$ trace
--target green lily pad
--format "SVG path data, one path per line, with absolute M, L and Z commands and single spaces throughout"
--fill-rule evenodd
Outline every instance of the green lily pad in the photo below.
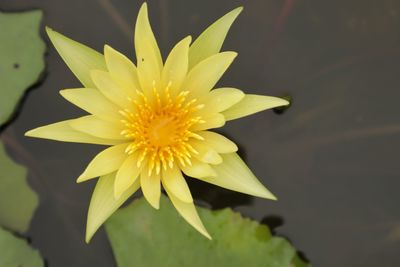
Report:
M 38 251 L 31 248 L 25 240 L 16 237 L 12 234 L 4 229 L 0 228 L 0 267 L 43 267 L 44 263 Z
M 272 236 L 267 226 L 243 217 L 230 209 L 226 209 L 215 211 L 203 208 L 198 208 L 202 220 L 213 238 L 212 242 L 202 236 L 184 221 L 177 213 L 168 199 L 163 195 L 160 210 L 155 210 L 143 199 L 137 200 L 125 208 L 118 210 L 106 223 L 106 229 L 119 267 L 142 266 L 178 267 L 182 266 L 201 267 L 227 266 L 234 267 L 250 266 L 255 267 L 259 266 L 268 267 L 303 267 L 310 266 L 300 260 L 294 247 L 284 238 Z
M 45 45 L 39 34 L 40 24 L 42 17 L 42 11 L 29 11 L 31 12 L 13 13 L 6 13 L 0 12 L 0 85 L 0 126 L 6 122 L 10 118 L 26 89 L 33 85 L 38 79 L 43 70 L 45 65 L 44 61 Z
M 15 231 L 22 233 L 28 229 L 33 214 L 37 207 L 39 202 L 38 197 L 34 191 L 33 192 L 27 183 L 26 177 L 27 173 L 26 168 L 12 161 L 7 155 L 2 143 L 0 141 L 0 219 L 0 226 Z

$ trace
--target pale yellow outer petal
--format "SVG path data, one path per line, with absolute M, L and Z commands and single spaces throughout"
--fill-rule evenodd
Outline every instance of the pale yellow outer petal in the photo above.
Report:
M 142 191 L 144 196 L 151 206 L 155 208 L 155 209 L 159 209 L 159 207 L 161 192 L 160 175 L 157 175 L 154 170 L 150 176 L 147 168 L 143 168 L 143 169 L 140 176 L 140 182 Z
M 162 182 L 163 186 L 169 190 L 169 192 L 182 201 L 190 203 L 194 201 L 191 195 L 190 190 L 187 184 L 185 179 L 182 174 L 180 169 L 176 166 L 172 167 L 174 168 L 167 168 L 166 170 L 162 169 Z
M 70 124 L 73 120 L 67 120 L 36 128 L 25 133 L 25 136 L 54 140 L 66 142 L 87 143 L 92 144 L 109 145 L 113 145 L 121 143 L 121 141 L 117 140 L 106 139 L 89 135 L 82 132 L 76 130 L 72 128 Z
M 254 175 L 248 167 L 236 153 L 232 153 L 230 154 L 222 154 L 223 163 L 218 165 L 213 166 L 214 170 L 216 171 L 217 175 L 216 177 L 209 177 L 203 178 L 200 180 L 210 183 L 232 190 L 255 196 L 268 199 L 276 200 L 276 197 L 267 189 L 261 183 Z
M 189 55 L 189 63 L 191 68 L 204 59 L 217 53 L 220 51 L 227 34 L 232 24 L 237 17 L 239 15 L 243 8 L 239 7 L 226 14 L 211 25 L 198 37 L 190 48 Z
M 149 22 L 147 7 L 147 3 L 143 3 L 139 11 L 136 23 L 135 32 L 135 36 L 134 40 L 137 60 L 137 67 L 139 80 L 141 87 L 144 92 L 152 92 L 153 85 L 153 81 L 157 84 L 159 84 L 162 67 L 162 61 L 161 54 Z
M 188 223 L 207 238 L 211 240 L 212 239 L 211 237 L 205 228 L 198 214 L 195 206 L 192 202 L 190 203 L 182 201 L 166 188 L 166 191 L 171 201 L 178 212 Z
M 114 195 L 116 199 L 120 198 L 126 190 L 128 190 L 131 185 L 138 180 L 142 168 L 137 166 L 138 155 L 139 154 L 135 153 L 126 158 L 126 159 L 121 166 L 118 171 L 116 175 L 116 177 L 114 185 Z
M 97 177 L 108 174 L 117 170 L 118 170 L 127 157 L 128 156 L 125 152 L 126 148 L 128 147 L 129 143 L 125 143 L 110 147 L 97 154 L 95 158 L 91 161 L 85 170 L 80 176 L 77 180 L 78 183 Z
M 76 119 L 70 120 L 70 126 L 76 130 L 96 137 L 108 139 L 117 140 L 121 142 L 127 142 L 129 139 L 120 134 L 125 128 L 123 124 L 118 122 L 111 122 L 103 120 L 93 115 L 87 115 L 89 116 L 84 116 Z
M 108 70 L 115 81 L 124 90 L 126 94 L 132 98 L 136 95 L 136 90 L 140 90 L 140 87 L 138 79 L 136 66 L 124 55 L 110 47 L 107 44 L 104 48 L 104 54 Z
M 182 86 L 186 90 L 190 91 L 190 95 L 197 97 L 197 96 L 201 97 L 212 89 L 230 65 L 238 53 L 229 51 L 216 54 L 205 59 L 196 65 L 188 74 Z
M 246 94 L 244 98 L 241 101 L 230 108 L 222 112 L 225 117 L 227 121 L 236 119 L 250 115 L 267 109 L 271 109 L 277 107 L 288 105 L 290 103 L 286 100 L 281 98 L 275 97 L 258 95 Z
M 186 164 L 184 165 L 180 165 L 181 170 L 188 176 L 196 178 L 200 178 L 216 176 L 216 173 L 212 167 L 208 164 L 200 161 L 192 157 L 191 161 L 191 165 Z
M 173 95 L 181 89 L 181 86 L 186 76 L 188 69 L 188 57 L 189 47 L 192 37 L 188 36 L 175 45 L 175 46 L 171 51 L 167 59 L 161 75 L 161 88 L 162 90 L 168 86 L 170 86 L 170 89 Z
M 219 113 L 215 113 L 213 114 L 207 114 L 207 117 L 202 117 L 203 123 L 199 123 L 192 126 L 191 129 L 193 131 L 200 131 L 210 129 L 219 128 L 225 125 L 225 116 Z
M 86 111 L 103 119 L 114 122 L 118 122 L 123 118 L 119 113 L 120 108 L 112 103 L 97 90 L 93 89 L 83 88 L 81 89 L 69 89 L 61 90 L 60 93 L 64 98 L 73 104 Z
M 92 196 L 90 203 L 88 214 L 86 230 L 86 242 L 88 243 L 92 237 L 99 228 L 120 206 L 131 196 L 137 191 L 140 186 L 139 180 L 137 180 L 122 194 L 120 198 L 116 199 L 114 197 L 114 192 L 113 188 L 115 177 L 115 173 L 113 173 L 108 175 L 100 177 L 97 183 Z
M 193 156 L 204 163 L 212 164 L 214 165 L 222 163 L 222 157 L 210 146 L 203 141 L 195 140 L 190 140 L 189 143 L 198 153 Z
M 71 70 L 84 86 L 89 88 L 93 88 L 94 86 L 90 76 L 90 71 L 94 69 L 106 70 L 106 66 L 104 56 L 98 52 L 82 44 L 72 40 L 53 30 L 47 27 L 46 26 L 46 31 L 51 41 L 60 55 Z
M 199 135 L 204 138 L 204 142 L 215 150 L 216 152 L 221 153 L 229 153 L 236 152 L 238 149 L 237 145 L 233 142 L 224 136 L 220 134 L 214 132 L 208 131 L 204 131 L 202 132 L 198 132 Z
M 220 88 L 212 90 L 208 95 L 207 95 L 203 101 L 205 102 L 206 106 L 205 110 L 209 111 L 218 112 L 224 111 L 237 103 L 244 98 L 245 95 L 241 90 L 233 88 Z M 202 102 L 202 100 L 199 101 Z
M 116 105 L 122 108 L 129 108 L 134 105 L 129 100 L 130 96 L 127 95 L 123 89 L 119 85 L 115 83 L 113 79 L 109 73 L 105 71 L 93 70 L 91 74 L 92 79 L 99 90 L 105 97 Z

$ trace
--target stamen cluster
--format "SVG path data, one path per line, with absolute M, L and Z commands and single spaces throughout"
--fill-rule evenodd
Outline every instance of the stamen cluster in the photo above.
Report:
M 138 152 L 138 157 L 137 166 L 140 167 L 143 163 L 147 163 L 149 175 L 155 170 L 158 175 L 162 169 L 173 168 L 175 162 L 177 161 L 184 166 L 187 164 L 191 165 L 191 156 L 198 153 L 189 143 L 190 138 L 194 138 L 203 141 L 202 137 L 191 130 L 193 126 L 204 122 L 199 115 L 195 116 L 195 112 L 203 108 L 205 104 L 197 104 L 197 99 L 188 99 L 189 91 L 182 91 L 175 97 L 171 96 L 170 89 L 171 83 L 163 90 L 157 90 L 154 85 L 152 94 L 146 95 L 142 91 L 137 91 L 137 99 L 133 100 L 129 99 L 134 106 L 133 111 L 127 109 L 119 111 L 125 118 L 122 122 L 126 128 L 120 133 L 126 137 L 135 140 L 126 148 L 126 153 L 131 154 Z

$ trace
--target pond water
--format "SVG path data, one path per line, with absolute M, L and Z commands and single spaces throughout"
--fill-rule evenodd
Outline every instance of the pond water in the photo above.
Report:
M 149 8 L 152 24 L 164 56 L 178 40 L 189 34 L 196 36 L 210 23 L 235 7 L 242 5 L 246 8 L 230 31 L 223 49 L 237 51 L 239 56 L 219 84 L 241 88 L 244 92 L 279 96 L 290 95 L 293 99 L 292 107 L 281 114 L 269 111 L 226 124 L 223 132 L 238 143 L 247 163 L 262 182 L 279 197 L 277 202 L 250 197 L 197 182 L 190 183 L 198 202 L 217 208 L 230 206 L 247 216 L 276 226 L 275 233 L 289 238 L 314 266 L 336 267 L 341 266 L 400 266 L 400 164 L 400 104 L 400 2 L 392 0 L 302 1 L 291 0 L 217 1 L 205 0 L 201 1 L 166 0 L 149 2 Z M 94 182 L 76 185 L 75 179 L 100 148 L 92 145 L 70 144 L 22 137 L 25 131 L 41 125 L 79 116 L 82 112 L 65 101 L 58 93 L 60 89 L 80 86 L 50 44 L 47 57 L 47 70 L 43 81 L 29 92 L 17 117 L 1 135 L 15 159 L 29 166 L 29 182 L 40 195 L 41 203 L 27 235 L 46 259 L 49 267 L 105 267 L 116 266 L 104 230 L 98 233 L 90 244 L 86 245 L 83 241 L 87 208 Z M 4 11 L 17 11 L 35 8 L 44 10 L 44 24 L 48 25 L 66 35 L 99 50 L 107 43 L 133 58 L 132 32 L 140 2 L 131 0 L 40 1 L 30 0 L 1 0 L 0 9 Z

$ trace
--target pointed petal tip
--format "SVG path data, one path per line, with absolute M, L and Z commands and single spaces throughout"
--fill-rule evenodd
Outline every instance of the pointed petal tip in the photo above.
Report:
M 268 193 L 270 194 L 265 195 L 265 198 L 273 201 L 278 201 L 278 199 L 275 195 Z
M 203 232 L 200 233 L 209 240 L 212 241 L 213 239 L 207 231 Z
M 44 128 L 45 127 L 47 126 L 40 126 L 42 127 L 38 127 L 34 129 L 32 129 L 24 133 L 24 136 L 28 137 L 39 138 L 43 138 L 48 139 L 47 137 L 43 137 L 43 131 L 40 130 Z
M 262 190 L 260 190 L 260 191 L 257 195 L 257 196 L 262 198 L 271 200 L 276 201 L 278 200 L 276 196 L 269 191 L 268 189 L 263 186 Z
M 50 27 L 46 25 L 45 28 L 45 30 L 48 35 L 52 33 L 53 32 L 55 31 Z
M 211 241 L 213 240 L 213 239 L 205 227 L 204 226 L 200 228 L 196 228 L 196 230 L 200 232 L 200 234 L 201 234 L 206 238 Z
M 89 226 L 89 220 L 86 225 L 85 242 L 87 244 L 89 244 L 92 239 L 94 235 L 100 227 L 100 226 L 95 228 L 91 227 L 90 229 Z
M 67 93 L 68 89 L 61 89 L 63 90 L 59 90 L 59 94 L 64 97 L 65 97 L 65 96 Z
M 143 12 L 147 13 L 148 6 L 147 8 L 147 2 L 143 2 L 143 3 L 140 8 L 139 10 L 139 14 L 141 14 Z
M 221 54 L 226 54 L 230 56 L 231 58 L 232 56 L 232 60 L 236 58 L 238 55 L 238 53 L 234 51 L 223 51 L 225 52 L 221 52 Z
M 242 6 L 240 6 L 234 9 L 235 10 L 239 13 L 243 11 L 244 7 Z
M 116 201 L 119 200 L 120 196 L 121 198 L 122 193 L 118 192 L 115 192 L 114 190 L 114 198 Z
M 81 183 L 86 181 L 92 178 L 88 177 L 87 177 L 85 172 L 83 173 L 77 178 L 76 183 Z
M 94 233 L 88 231 L 88 229 L 86 229 L 85 239 L 85 243 L 88 244 L 89 244 L 94 234 Z
M 283 98 L 279 98 L 281 99 L 281 104 L 280 102 L 281 106 L 285 106 L 290 105 L 290 102 L 287 100 Z
M 112 47 L 107 44 L 105 44 L 103 50 L 105 56 L 110 50 L 112 50 Z
M 124 192 L 123 190 L 119 189 L 114 185 L 114 191 L 113 189 L 114 193 L 114 198 L 115 200 L 119 200 L 122 195 Z
M 152 203 L 148 202 L 154 209 L 159 210 L 159 207 L 160 209 L 159 203 Z
M 193 36 L 189 35 L 182 40 L 186 43 L 188 43 L 189 46 L 192 41 L 192 37 Z
M 238 6 L 240 7 L 235 8 L 226 14 L 225 16 L 229 14 L 233 14 L 233 20 L 235 20 L 240 14 L 243 11 L 244 7 L 242 6 Z
M 30 130 L 24 133 L 24 136 L 29 137 L 35 137 L 35 129 L 31 129 L 33 130 Z

